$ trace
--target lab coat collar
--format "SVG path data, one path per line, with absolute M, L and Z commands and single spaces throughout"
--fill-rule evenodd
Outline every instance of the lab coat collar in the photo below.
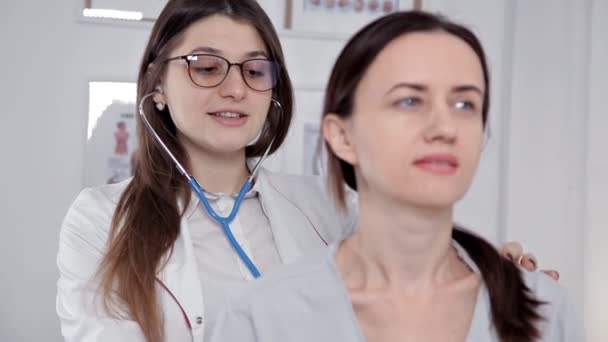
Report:
M 185 211 L 184 216 L 186 219 L 190 218 L 201 202 L 196 193 L 190 187 L 189 189 L 191 193 L 190 201 Z M 260 191 L 260 187 L 257 180 L 260 174 L 267 172 L 262 166 L 254 179 L 252 188 L 249 190 L 245 196 L 245 198 L 250 198 L 259 195 Z M 222 196 L 224 196 L 227 194 L 204 191 L 207 197 L 210 201 L 214 201 L 218 199 Z M 253 167 L 255 167 L 256 159 L 249 159 L 247 162 L 247 166 L 249 170 L 253 170 Z M 184 204 L 184 199 L 180 197 L 178 200 L 178 207 L 180 211 L 183 210 Z M 234 198 L 238 197 L 238 192 L 229 195 Z

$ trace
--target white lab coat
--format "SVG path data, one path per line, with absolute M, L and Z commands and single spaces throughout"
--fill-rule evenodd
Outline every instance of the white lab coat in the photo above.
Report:
M 128 181 L 117 184 L 85 189 L 79 195 L 67 213 L 61 230 L 57 260 L 60 275 L 57 294 L 56 307 L 61 324 L 61 331 L 66 341 L 75 342 L 110 341 L 115 342 L 126 341 L 130 342 L 145 341 L 139 326 L 135 322 L 125 319 L 117 320 L 104 313 L 100 298 L 96 294 L 98 283 L 94 278 L 105 250 L 112 217 L 118 200 Z M 326 190 L 318 178 L 279 174 L 261 169 L 256 179 L 261 194 L 260 201 L 270 223 L 278 252 L 284 263 L 290 263 L 306 252 L 338 240 L 350 232 L 353 225 L 348 218 L 341 219 L 328 199 Z M 202 342 L 206 326 L 204 316 L 204 296 L 186 220 L 182 220 L 179 235 L 166 265 L 157 276 L 157 296 L 163 318 L 166 341 L 176 342 L 189 341 Z M 193 196 L 189 210 L 195 210 L 199 199 Z

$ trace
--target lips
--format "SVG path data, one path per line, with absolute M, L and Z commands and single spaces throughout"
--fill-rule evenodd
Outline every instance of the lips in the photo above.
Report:
M 431 154 L 415 160 L 413 164 L 417 167 L 425 171 L 436 174 L 448 175 L 456 172 L 459 166 L 458 159 L 454 156 L 450 154 Z
M 238 111 L 218 111 L 216 112 L 209 112 L 208 114 L 213 116 L 225 118 L 240 118 L 248 116 L 248 115 Z
M 224 126 L 235 127 L 244 125 L 248 119 L 248 115 L 242 112 L 235 110 L 226 109 L 208 113 L 212 118 L 216 122 Z

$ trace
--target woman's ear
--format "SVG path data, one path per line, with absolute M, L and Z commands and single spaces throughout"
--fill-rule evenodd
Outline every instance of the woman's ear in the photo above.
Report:
M 351 138 L 348 121 L 333 113 L 323 116 L 322 129 L 323 137 L 335 155 L 340 159 L 352 165 L 357 165 L 357 159 L 355 151 L 355 147 Z
M 163 90 L 162 79 L 160 79 L 158 84 L 156 85 L 155 90 L 156 92 L 153 97 L 153 101 L 158 105 L 166 105 L 167 101 L 166 96 Z M 147 67 L 146 73 L 150 75 L 147 77 L 152 77 L 152 75 L 157 67 L 157 65 L 153 63 L 149 63 Z
M 161 85 L 160 84 L 155 87 L 156 92 L 153 96 L 153 100 L 156 104 L 158 108 L 159 107 L 162 106 L 164 110 L 164 107 L 167 103 L 166 95 L 164 93 Z M 159 108 L 159 110 L 163 110 L 161 109 Z

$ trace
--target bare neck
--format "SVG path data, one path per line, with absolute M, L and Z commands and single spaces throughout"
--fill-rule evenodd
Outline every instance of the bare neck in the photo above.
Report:
M 461 261 L 451 243 L 452 223 L 452 208 L 423 208 L 406 205 L 402 203 L 388 203 L 363 192 L 359 196 L 359 214 L 357 231 L 340 246 L 336 261 L 348 286 L 352 288 L 395 288 L 415 291 L 446 283 L 469 272 Z
M 247 178 L 250 174 L 247 167 L 244 149 L 233 153 L 213 153 L 192 147 L 185 144 L 190 163 L 190 171 L 204 189 L 209 192 L 230 194 L 238 192 Z

